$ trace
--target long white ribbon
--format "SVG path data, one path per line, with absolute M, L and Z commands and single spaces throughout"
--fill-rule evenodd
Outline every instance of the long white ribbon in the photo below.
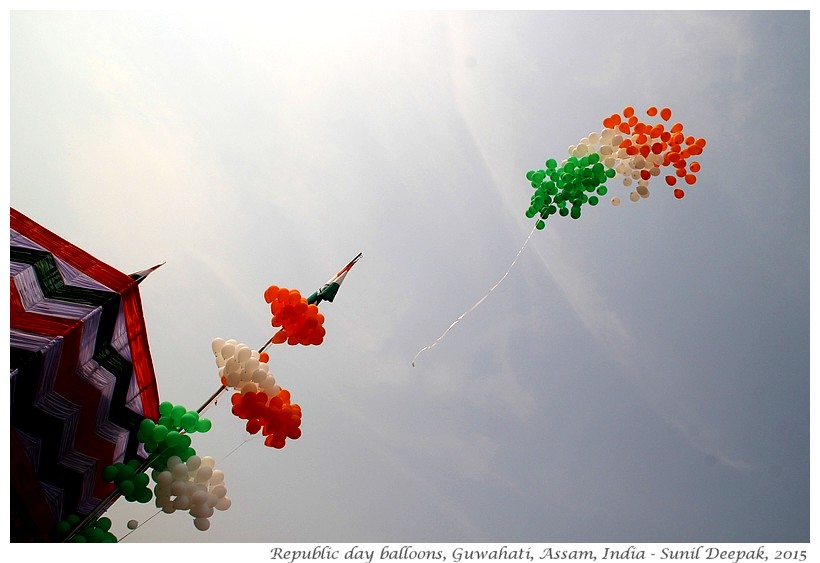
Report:
M 510 266 L 496 284 L 489 289 L 486 294 L 482 297 L 471 307 L 461 315 L 446 329 L 442 335 L 429 345 L 423 348 L 416 354 L 411 363 L 412 366 L 415 367 L 415 362 L 419 355 L 425 351 L 430 349 L 437 345 L 455 325 L 459 323 L 464 317 L 478 307 L 504 280 L 510 272 L 516 263 L 519 257 L 530 240 L 536 229 L 535 225 L 513 260 Z

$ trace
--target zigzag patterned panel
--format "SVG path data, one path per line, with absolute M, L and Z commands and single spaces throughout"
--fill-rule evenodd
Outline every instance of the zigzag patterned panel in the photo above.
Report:
M 142 418 L 158 419 L 159 399 L 142 311 L 137 280 L 110 267 L 11 208 L 10 233 L 10 367 L 11 381 L 12 541 L 48 541 L 55 523 L 71 514 L 87 515 L 106 501 L 113 488 L 101 479 L 103 468 L 113 463 L 146 456 L 135 435 Z

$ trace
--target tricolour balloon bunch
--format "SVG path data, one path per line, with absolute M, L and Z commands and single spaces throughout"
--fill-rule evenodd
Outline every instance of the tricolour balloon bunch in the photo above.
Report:
M 246 421 L 246 430 L 252 434 L 262 432 L 265 437 L 265 446 L 283 448 L 287 438 L 298 439 L 301 435 L 301 409 L 299 405 L 290 403 L 290 393 L 279 386 L 268 368 L 266 353 L 257 351 L 233 339 L 227 340 L 216 338 L 211 342 L 222 384 L 238 391 L 231 398 L 233 414 Z
M 112 523 L 110 519 L 106 517 L 102 517 L 84 526 L 71 537 L 70 541 L 77 543 L 117 543 L 117 538 L 110 531 Z M 81 522 L 81 519 L 75 514 L 71 514 L 64 520 L 59 521 L 54 530 L 54 538 L 58 541 L 64 541 Z
M 634 183 L 636 187 L 628 196 L 634 202 L 649 196 L 649 182 L 652 177 L 662 175 L 662 167 L 672 167 L 665 177 L 667 185 L 674 188 L 680 179 L 688 185 L 695 185 L 701 164 L 690 158 L 701 154 L 706 144 L 705 139 L 684 134 L 682 123 L 674 123 L 669 128 L 663 123 L 648 123 L 640 120 L 629 105 L 621 114 L 615 113 L 603 120 L 604 129 L 599 133 L 591 133 L 577 144 L 568 147 L 569 157 L 559 165 L 555 159 L 546 160 L 545 169 L 527 171 L 527 177 L 535 191 L 525 216 L 532 218 L 538 215 L 536 227 L 543 230 L 547 218 L 556 213 L 578 219 L 584 204 L 597 205 L 599 197 L 607 194 L 606 180 L 617 176 L 622 178 L 624 186 L 629 187 Z M 647 109 L 646 114 L 651 117 L 659 116 L 665 122 L 671 118 L 671 110 L 664 108 L 660 110 L 654 106 Z M 679 186 L 672 192 L 677 199 L 684 198 L 685 192 Z M 620 198 L 614 196 L 611 200 L 614 206 L 620 204 Z
M 272 338 L 272 343 L 277 344 L 286 342 L 290 345 L 320 345 L 323 341 L 326 332 L 323 326 L 324 318 L 315 304 L 309 304 L 307 300 L 298 290 L 283 288 L 273 285 L 266 289 L 264 295 L 266 302 L 270 304 L 272 318 L 271 323 L 273 327 L 282 327 Z
M 215 461 L 211 456 L 200 457 L 195 455 L 183 461 L 177 456 L 172 456 L 168 459 L 167 468 L 161 471 L 155 469 L 152 476 L 155 482 L 156 506 L 166 513 L 172 513 L 178 510 L 186 510 L 194 519 L 194 526 L 202 532 L 210 528 L 210 518 L 216 510 L 224 511 L 231 507 L 231 501 L 227 494 L 223 471 L 214 469 Z

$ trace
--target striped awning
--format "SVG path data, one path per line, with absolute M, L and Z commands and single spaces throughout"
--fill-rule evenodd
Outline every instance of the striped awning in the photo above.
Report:
M 138 279 L 115 270 L 11 208 L 10 221 L 10 279 L 11 491 L 12 541 L 47 541 L 55 523 L 73 513 L 81 517 L 98 507 L 114 487 L 101 479 L 103 469 L 112 463 L 145 456 L 135 435 L 142 418 L 159 419 L 159 400 L 138 288 Z

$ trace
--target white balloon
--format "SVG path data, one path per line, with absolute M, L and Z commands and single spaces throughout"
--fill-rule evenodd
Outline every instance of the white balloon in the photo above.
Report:
M 259 387 L 264 390 L 270 395 L 269 391 L 273 389 L 276 384 L 276 380 L 272 375 L 268 374 L 264 380 L 259 384 Z
M 269 375 L 267 371 L 260 369 L 256 369 L 252 375 L 252 381 L 260 385 Z
M 236 349 L 235 345 L 228 341 L 222 348 L 220 352 L 221 356 L 226 360 L 233 357 Z
M 135 530 L 138 526 L 139 524 L 137 520 L 132 520 L 127 521 L 127 528 L 131 530 Z
M 187 480 L 188 476 L 188 468 L 186 464 L 180 463 L 175 466 L 172 470 L 173 475 L 176 480 Z
M 239 389 L 242 394 L 255 393 L 259 391 L 257 384 L 253 382 L 248 382 L 243 385 Z
M 215 460 L 216 459 L 211 456 L 202 456 L 201 461 L 202 459 L 202 465 L 205 466 L 213 468 L 215 464 Z
M 198 455 L 194 455 L 189 457 L 186 463 L 187 467 L 189 471 L 196 471 L 200 467 L 201 463 L 201 459 Z
M 251 357 L 245 361 L 243 366 L 243 370 L 249 373 L 253 373 L 258 368 L 260 363 L 258 359 Z
M 196 474 L 195 482 L 200 483 L 205 483 L 209 481 L 213 473 L 213 469 L 209 467 L 200 467 Z
M 206 505 L 212 508 L 214 508 L 216 505 L 219 499 L 215 494 L 211 492 L 212 493 L 208 493 L 207 498 Z
M 616 197 L 613 197 L 611 201 L 613 206 L 619 206 L 620 204 L 620 198 Z
M 198 531 L 207 531 L 210 526 L 210 522 L 208 518 L 194 518 L 194 525 Z
M 226 364 L 224 365 L 225 374 L 239 373 L 241 369 L 241 364 L 236 358 L 232 356 L 226 360 Z
M 224 473 L 222 470 L 214 469 L 210 481 L 210 485 L 218 485 L 224 482 Z
M 176 497 L 173 501 L 173 505 L 175 509 L 184 510 L 188 510 L 190 507 L 190 498 L 184 495 L 181 495 Z
M 238 372 L 235 372 L 225 375 L 225 378 L 227 386 L 235 389 L 240 387 L 241 380 Z
M 229 497 L 225 496 L 220 498 L 215 508 L 218 510 L 223 511 L 227 510 L 231 505 L 231 501 Z
M 235 352 L 237 360 L 241 363 L 246 362 L 251 356 L 251 349 L 246 345 L 242 344 L 237 347 Z
M 170 486 L 171 482 L 173 481 L 173 477 L 171 471 L 166 470 L 161 472 L 156 475 L 155 481 L 159 487 L 163 487 Z
M 176 480 L 171 484 L 170 491 L 171 495 L 178 496 L 185 495 L 188 491 L 188 482 L 181 480 Z
M 211 489 L 211 492 L 217 499 L 225 497 L 227 493 L 227 489 L 223 484 L 218 484 Z
M 632 168 L 640 170 L 646 167 L 647 161 L 642 155 L 638 154 L 639 155 L 634 156 L 631 163 Z
M 225 343 L 224 339 L 217 337 L 212 340 L 212 350 L 214 354 L 216 354 L 220 352 Z
M 202 490 L 196 490 L 190 498 L 191 507 L 196 506 L 204 505 L 207 501 L 208 493 Z
M 181 463 L 182 463 L 181 459 L 179 456 L 175 455 L 170 457 L 169 458 L 166 465 L 168 469 L 173 469 L 173 467 Z
M 640 195 L 636 192 L 634 191 L 629 194 L 629 197 L 632 202 L 636 202 L 640 199 Z
M 596 144 L 600 141 L 600 137 L 598 133 L 594 132 L 590 132 L 587 138 L 591 144 Z

